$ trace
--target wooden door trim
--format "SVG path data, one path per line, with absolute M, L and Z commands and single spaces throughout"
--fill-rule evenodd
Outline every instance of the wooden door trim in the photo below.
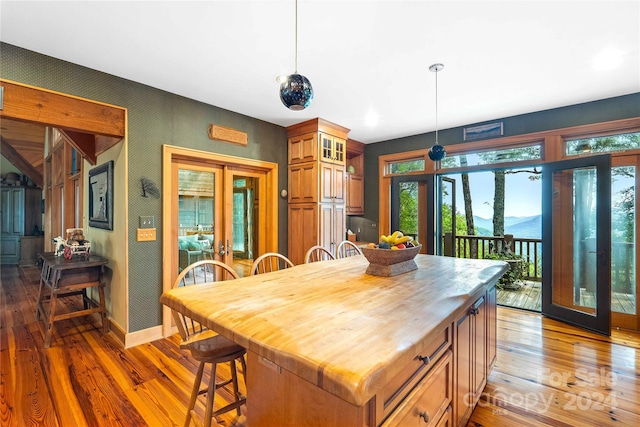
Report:
M 162 187 L 164 192 L 171 192 L 174 187 L 172 180 L 172 165 L 174 161 L 184 161 L 201 165 L 212 164 L 221 166 L 225 169 L 232 168 L 236 171 L 240 170 L 247 173 L 259 171 L 265 174 L 265 190 L 264 194 L 265 212 L 264 221 L 265 243 L 267 251 L 277 251 L 278 243 L 278 164 L 271 162 L 215 153 L 164 144 L 162 148 Z M 177 248 L 175 241 L 170 238 L 175 227 L 171 222 L 172 214 L 172 197 L 163 197 L 162 218 L 162 234 L 163 238 L 162 247 L 163 259 L 169 261 L 163 263 L 162 286 L 163 291 L 170 289 L 177 274 Z M 172 334 L 170 308 L 163 306 L 162 332 L 165 337 Z

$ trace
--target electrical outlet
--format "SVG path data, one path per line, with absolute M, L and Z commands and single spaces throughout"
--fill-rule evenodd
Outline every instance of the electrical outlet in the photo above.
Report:
M 371 226 L 372 229 L 376 229 L 377 228 L 377 224 L 376 223 L 372 223 Z
M 137 241 L 155 241 L 156 239 L 156 229 L 154 228 L 138 228 L 137 231 Z
M 140 216 L 139 219 L 139 228 L 153 228 L 155 227 L 154 220 L 154 216 Z
M 357 233 L 361 233 L 361 230 L 358 226 L 357 231 Z

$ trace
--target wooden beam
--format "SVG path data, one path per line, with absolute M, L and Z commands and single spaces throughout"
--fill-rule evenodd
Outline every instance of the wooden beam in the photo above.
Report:
M 63 94 L 0 79 L 0 84 L 4 89 L 4 104 L 0 114 L 0 118 L 7 118 L 38 123 L 73 131 L 106 136 L 119 139 L 123 138 L 125 134 L 125 109 Z
M 15 166 L 25 174 L 32 180 L 33 180 L 37 187 L 43 189 L 43 175 L 36 169 L 13 148 L 4 138 L 0 137 L 0 148 L 4 157 L 6 158 Z
M 92 134 L 59 129 L 60 133 L 64 135 L 71 144 L 91 165 L 95 165 L 97 161 L 95 142 L 95 136 Z

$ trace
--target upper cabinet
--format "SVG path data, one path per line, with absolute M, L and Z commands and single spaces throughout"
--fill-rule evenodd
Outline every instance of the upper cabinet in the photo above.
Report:
M 315 161 L 319 161 L 344 165 L 346 158 L 346 142 L 349 129 L 343 127 L 319 118 L 318 118 L 287 127 L 289 151 L 288 163 L 291 164 Z
M 346 215 L 364 215 L 364 182 L 363 178 L 364 168 L 364 144 L 355 140 L 349 139 L 346 145 Z
M 345 164 L 345 158 L 346 140 L 343 138 L 334 136 L 320 132 L 319 136 L 321 148 L 320 155 L 321 156 L 320 161 L 343 165 Z

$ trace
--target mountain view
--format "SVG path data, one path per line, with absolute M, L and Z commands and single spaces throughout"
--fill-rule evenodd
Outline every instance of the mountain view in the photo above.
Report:
M 524 238 L 535 238 L 540 239 L 542 231 L 541 215 L 534 215 L 536 216 L 512 217 L 505 217 L 505 234 L 511 234 L 515 237 Z M 477 229 L 479 235 L 493 235 L 493 222 L 492 218 L 483 218 L 478 216 L 474 216 L 474 223 Z

